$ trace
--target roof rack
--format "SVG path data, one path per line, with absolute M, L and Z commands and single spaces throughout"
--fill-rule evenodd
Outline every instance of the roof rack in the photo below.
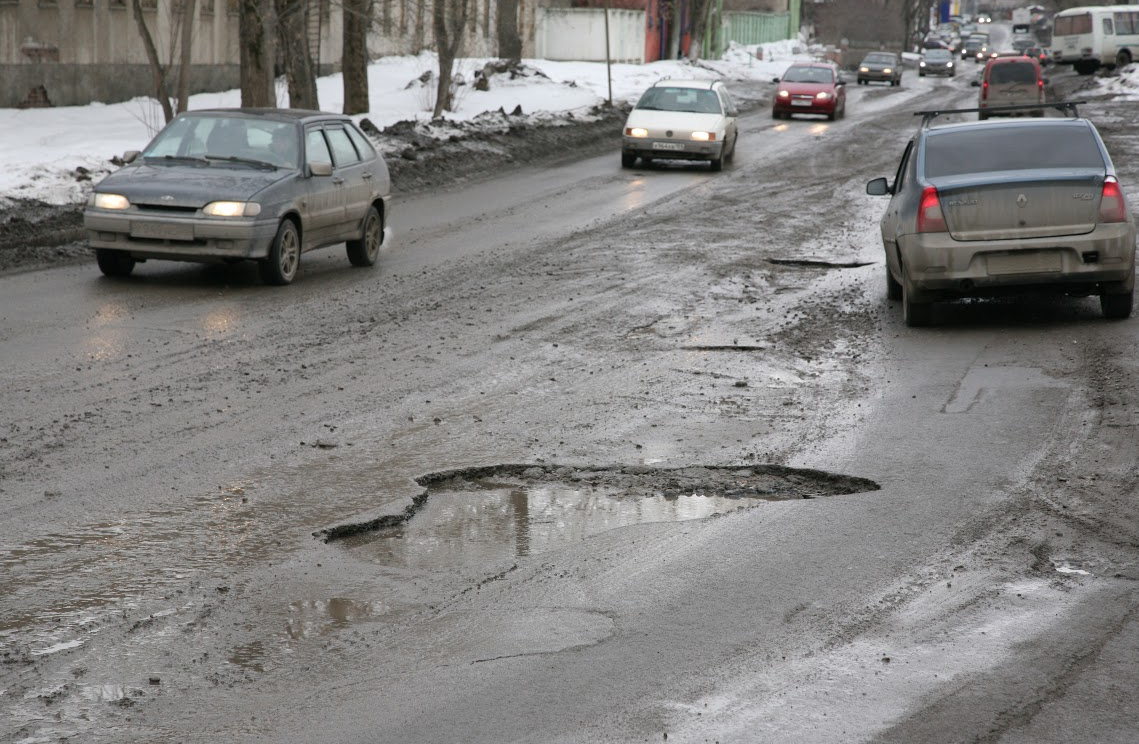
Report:
M 1019 111 L 1047 109 L 1052 108 L 1060 111 L 1066 114 L 1070 113 L 1075 119 L 1079 117 L 1078 105 L 1086 104 L 1086 101 L 1066 101 L 1052 103 L 1015 105 L 980 108 L 946 109 L 919 111 L 913 115 L 922 117 L 921 128 L 927 128 L 934 118 L 947 114 L 974 113 L 1001 113 Z

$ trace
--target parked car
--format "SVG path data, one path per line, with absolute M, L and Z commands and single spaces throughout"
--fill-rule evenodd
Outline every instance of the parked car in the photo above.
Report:
M 892 86 L 900 86 L 902 79 L 903 71 L 902 60 L 898 54 L 883 52 L 873 52 L 866 55 L 859 66 L 857 76 L 857 84 L 867 84 L 872 81 L 881 82 L 887 82 Z
M 796 63 L 788 67 L 781 78 L 773 79 L 777 86 L 773 102 L 772 114 L 774 119 L 789 118 L 793 114 L 824 114 L 831 120 L 845 116 L 846 94 L 846 81 L 835 66 L 827 63 Z
M 1024 55 L 1036 59 L 1043 68 L 1052 64 L 1052 56 L 1049 50 L 1038 46 L 1033 46 L 1024 50 Z
M 1029 104 L 1045 104 L 1045 82 L 1039 62 L 1031 57 L 1013 55 L 994 58 L 987 62 L 979 81 L 974 81 L 973 85 L 980 87 L 978 97 L 979 119 L 983 120 L 994 115 L 1024 115 L 1043 116 L 1044 108 L 1020 109 L 1011 112 L 989 111 L 988 109 Z
M 919 62 L 919 77 L 929 75 L 956 76 L 956 68 L 953 54 L 947 50 L 939 49 L 930 49 L 923 53 Z
M 623 167 L 632 168 L 639 157 L 647 166 L 656 159 L 708 161 L 713 171 L 721 171 L 724 161 L 733 158 L 738 137 L 737 120 L 739 112 L 722 82 L 706 80 L 679 80 L 663 79 L 647 89 L 627 118 L 624 129 L 621 162 Z
M 200 262 L 257 261 L 264 283 L 286 285 L 295 278 L 303 252 L 345 242 L 350 263 L 355 266 L 373 266 L 388 232 L 391 203 L 389 172 L 384 161 L 367 138 L 347 116 L 312 111 L 269 109 L 215 109 L 184 112 L 173 119 L 143 150 L 124 154 L 125 165 L 96 184 L 82 218 L 101 273 L 114 277 L 129 276 L 137 263 L 152 259 Z
M 1135 272 L 1136 224 L 1107 149 L 1092 122 L 1078 117 L 966 122 L 934 126 L 936 117 L 958 111 L 925 112 L 922 125 L 906 146 L 893 181 L 878 177 L 867 184 L 867 194 L 891 196 L 880 225 L 887 267 L 886 284 L 888 298 L 902 301 L 905 324 L 915 326 L 931 323 L 933 302 L 963 297 L 1041 290 L 1080 295 L 1098 295 L 1104 316 L 1124 319 L 1132 313 Z M 1056 104 L 1075 115 L 1075 105 Z

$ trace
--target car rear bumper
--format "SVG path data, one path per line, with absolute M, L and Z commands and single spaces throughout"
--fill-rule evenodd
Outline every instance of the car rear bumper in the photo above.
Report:
M 118 213 L 89 209 L 84 212 L 83 220 L 90 247 L 127 251 L 139 258 L 153 257 L 196 261 L 255 259 L 266 257 L 277 230 L 277 220 L 257 220 L 248 218 L 218 219 L 195 217 L 150 217 L 133 213 Z
M 634 155 L 638 157 L 650 159 L 668 159 L 711 160 L 720 158 L 724 147 L 724 142 L 706 142 L 645 138 L 635 138 L 624 136 L 622 152 L 627 155 Z
M 1060 291 L 1096 293 L 1106 285 L 1117 288 L 1121 285 L 1134 286 L 1136 229 L 1132 223 L 1098 224 L 1094 231 L 1085 235 L 1051 237 L 1027 240 L 955 241 L 948 233 L 933 233 L 902 236 L 899 240 L 901 256 L 913 289 L 921 294 L 951 296 L 981 295 L 993 290 L 1021 287 L 1050 287 Z

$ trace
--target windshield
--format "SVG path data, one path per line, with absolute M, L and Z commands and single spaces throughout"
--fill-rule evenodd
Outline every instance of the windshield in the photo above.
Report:
M 834 76 L 833 72 L 830 68 L 822 67 L 792 66 L 785 73 L 782 79 L 785 82 L 820 83 L 830 83 L 834 82 Z
M 870 54 L 864 60 L 864 64 L 878 64 L 893 65 L 896 61 L 893 55 L 885 54 Z
M 154 138 L 142 155 L 147 158 L 162 159 L 198 159 L 204 162 L 242 162 L 292 168 L 299 168 L 299 147 L 296 127 L 291 123 L 252 117 L 200 114 L 185 114 L 177 117 Z
M 934 61 L 938 62 L 950 60 L 954 57 L 949 52 L 944 50 L 933 50 L 925 53 L 925 58 L 929 61 Z
M 989 172 L 1059 168 L 1104 169 L 1106 165 L 1094 135 L 1086 127 L 1068 126 L 1015 126 L 1006 124 L 969 131 L 963 130 L 930 134 L 926 142 L 924 173 L 931 178 Z
M 723 112 L 717 95 L 713 90 L 684 87 L 656 86 L 645 92 L 635 108 L 646 110 L 658 110 L 682 112 L 719 114 Z

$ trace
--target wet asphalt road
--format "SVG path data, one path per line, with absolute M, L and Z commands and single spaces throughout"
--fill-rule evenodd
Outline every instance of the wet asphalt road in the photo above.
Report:
M 129 281 L 102 280 L 91 265 L 0 277 L 0 519 L 0 741 L 181 742 L 645 741 L 1129 742 L 1139 733 L 1136 667 L 1136 339 L 1139 320 L 1104 322 L 1093 299 L 1045 299 L 941 305 L 934 329 L 907 329 L 886 296 L 876 224 L 885 203 L 862 193 L 867 179 L 892 173 L 918 108 L 973 103 L 967 80 L 920 79 L 909 70 L 902 89 L 851 86 L 846 120 L 745 118 L 736 163 L 720 175 L 689 166 L 620 170 L 617 153 L 553 169 L 527 171 L 398 204 L 394 239 L 376 270 L 352 270 L 340 249 L 306 255 L 297 283 L 281 290 L 259 286 L 254 269 L 145 263 Z M 312 533 L 402 513 L 423 490 L 413 479 L 437 471 L 508 463 L 587 467 L 795 466 L 871 480 L 881 488 L 791 500 L 713 501 L 711 492 L 635 500 L 579 483 L 520 483 L 503 476 L 445 482 L 401 528 L 324 543 Z M 1094 112 L 1132 195 L 1139 181 L 1126 113 Z

